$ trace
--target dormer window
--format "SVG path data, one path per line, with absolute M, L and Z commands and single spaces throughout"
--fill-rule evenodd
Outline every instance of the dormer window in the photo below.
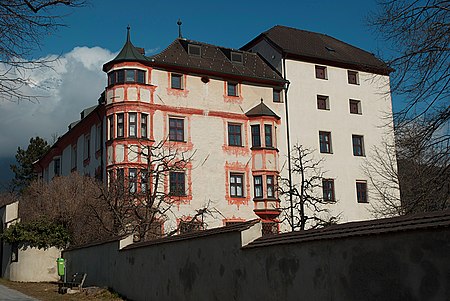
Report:
M 242 53 L 235 52 L 231 52 L 231 60 L 232 62 L 243 63 L 243 57 Z
M 191 55 L 197 56 L 201 56 L 201 46 L 197 45 L 189 44 L 188 47 L 188 53 Z
M 115 70 L 108 73 L 108 85 L 122 84 L 127 83 L 136 83 L 145 84 L 145 71 L 137 69 L 121 69 L 119 70 Z

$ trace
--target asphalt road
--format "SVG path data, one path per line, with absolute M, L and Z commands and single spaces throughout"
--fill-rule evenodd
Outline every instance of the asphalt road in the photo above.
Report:
M 15 290 L 8 288 L 2 285 L 0 285 L 0 300 L 3 301 L 38 301 L 38 299 L 33 298 Z

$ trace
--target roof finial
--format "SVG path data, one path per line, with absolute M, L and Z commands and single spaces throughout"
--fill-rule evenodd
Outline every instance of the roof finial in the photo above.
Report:
M 261 98 L 261 103 L 263 103 L 263 98 Z
M 127 42 L 130 42 L 130 25 L 128 25 L 127 28 Z
M 181 19 L 178 19 L 177 23 L 178 27 L 178 38 L 180 38 L 181 40 L 182 36 L 181 27 L 182 23 Z

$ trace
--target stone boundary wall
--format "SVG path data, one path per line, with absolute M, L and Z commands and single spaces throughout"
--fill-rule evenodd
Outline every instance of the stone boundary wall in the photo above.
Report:
M 145 243 L 131 244 L 118 240 L 65 251 L 62 256 L 67 259 L 68 272 L 87 272 L 86 285 L 108 286 L 131 300 L 349 300 L 447 300 L 450 295 L 450 210 L 437 213 L 337 225 L 324 229 L 282 234 L 270 237 L 260 237 L 261 223 L 254 221 L 237 226 L 219 228 Z

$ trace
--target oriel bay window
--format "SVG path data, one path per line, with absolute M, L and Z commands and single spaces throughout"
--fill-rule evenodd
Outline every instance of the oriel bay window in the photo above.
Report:
M 254 197 L 257 198 L 262 198 L 263 196 L 263 189 L 262 176 L 254 176 Z
M 264 124 L 265 138 L 265 147 L 271 147 L 273 146 L 272 131 L 272 125 L 270 125 L 266 124 L 265 126 Z
M 233 197 L 244 197 L 244 183 L 243 185 L 244 174 L 238 173 L 230 173 L 230 196 Z
M 124 113 L 120 113 L 118 114 L 117 115 L 117 137 L 124 137 Z
M 136 137 L 137 135 L 137 113 L 129 113 L 128 115 L 129 119 L 128 130 L 129 128 L 128 136 L 131 137 Z
M 108 139 L 110 140 L 114 138 L 114 115 L 110 115 L 109 117 L 108 115 L 108 124 L 109 128 L 108 135 Z
M 228 144 L 231 146 L 242 146 L 242 142 L 241 129 L 242 125 L 240 124 L 235 124 L 229 123 L 228 126 Z
M 267 176 L 260 175 L 256 175 L 258 176 L 254 176 L 254 197 L 257 198 L 263 198 L 264 196 L 264 192 L 263 179 L 265 179 L 266 197 L 269 198 L 275 198 L 275 187 L 274 176 L 272 175 L 265 175 Z
M 169 190 L 171 195 L 176 196 L 184 196 L 185 194 L 185 173 L 183 172 L 170 172 L 169 175 Z
M 263 125 L 264 133 L 261 133 L 261 126 L 258 124 L 254 124 L 256 125 L 251 125 L 252 145 L 252 147 L 261 147 L 263 146 L 268 148 L 272 148 L 274 144 L 273 143 L 273 128 L 271 124 L 265 124 Z M 262 145 L 262 136 L 263 138 L 264 145 Z
M 141 138 L 148 138 L 148 115 L 143 113 L 141 115 Z
M 108 85 L 122 84 L 127 83 L 136 83 L 145 84 L 145 71 L 137 69 L 122 69 L 118 70 L 115 70 L 108 73 Z
M 274 198 L 275 196 L 275 191 L 274 176 L 272 175 L 267 175 L 266 178 L 267 196 L 267 198 Z
M 260 129 L 260 125 L 251 125 L 252 143 L 252 147 L 261 147 L 261 140 Z
M 137 169 L 135 168 L 130 168 L 129 171 L 129 189 L 130 193 L 134 193 L 136 192 L 137 184 Z
M 149 181 L 148 177 L 148 173 L 147 169 L 141 169 L 141 175 L 140 173 L 141 179 L 141 193 L 147 193 L 149 184 L 148 181 Z

